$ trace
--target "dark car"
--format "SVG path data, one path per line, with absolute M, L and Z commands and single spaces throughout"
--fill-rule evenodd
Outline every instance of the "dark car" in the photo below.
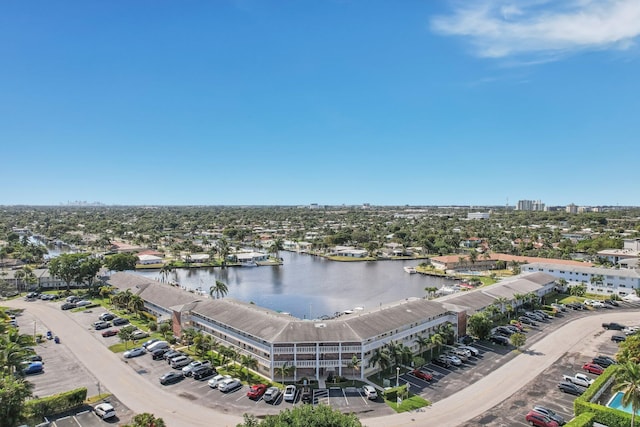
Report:
M 432 360 L 432 363 L 438 366 L 444 367 L 445 368 L 449 368 L 450 364 L 450 363 L 444 356 L 440 356 Z
M 171 349 L 167 348 L 162 348 L 154 350 L 150 354 L 152 355 L 152 359 L 154 360 L 158 360 L 163 359 L 163 356 Z
M 604 303 L 611 306 L 618 307 L 619 305 L 619 303 L 614 300 L 605 300 Z
M 508 338 L 504 336 L 500 335 L 494 335 L 490 337 L 490 341 L 497 344 L 505 346 L 509 345 L 510 342 Z
M 469 345 L 470 344 L 474 341 L 472 337 L 468 335 L 464 335 L 460 337 L 458 341 L 463 344 L 465 345 Z
M 113 319 L 112 323 L 116 326 L 125 325 L 129 323 L 129 320 L 125 318 L 117 317 Z
M 558 384 L 558 388 L 562 391 L 566 393 L 578 396 L 582 395 L 586 389 L 586 388 L 577 385 L 570 382 L 564 381 L 563 381 Z
M 116 317 L 114 314 L 110 313 L 103 313 L 103 314 L 99 316 L 99 320 L 106 321 L 110 321 L 116 318 Z
M 27 362 L 23 362 L 23 367 L 22 372 L 25 376 L 26 375 L 34 374 L 43 372 L 43 363 L 40 361 L 36 361 L 32 362 L 26 361 Z
M 304 387 L 301 393 L 301 401 L 308 404 L 312 402 L 312 392 L 310 388 L 308 387 Z
M 611 337 L 611 341 L 618 343 L 622 342 L 626 340 L 626 337 L 623 335 L 614 335 Z
M 606 368 L 613 364 L 616 364 L 616 362 L 613 358 L 606 356 L 605 356 L 600 355 L 593 358 L 592 363 L 602 366 L 604 368 Z
M 538 325 L 537 322 L 536 322 L 528 317 L 524 316 L 520 316 L 519 319 L 520 322 L 531 326 L 536 326 Z
M 61 305 L 61 309 L 64 310 L 69 310 L 77 307 L 75 303 L 66 302 Z
M 182 355 L 183 354 L 179 351 L 174 350 L 170 350 L 164 354 L 163 357 L 164 360 L 170 360 L 175 357 Z
M 200 366 L 192 370 L 191 374 L 195 380 L 201 380 L 209 377 L 216 373 L 216 371 L 210 366 Z
M 622 330 L 626 328 L 626 326 L 621 324 L 612 322 L 613 323 L 604 323 L 603 322 L 602 327 L 609 330 Z
M 160 377 L 160 383 L 163 385 L 174 383 L 179 381 L 183 379 L 184 378 L 182 374 L 178 372 L 174 371 L 172 371 L 167 373 Z

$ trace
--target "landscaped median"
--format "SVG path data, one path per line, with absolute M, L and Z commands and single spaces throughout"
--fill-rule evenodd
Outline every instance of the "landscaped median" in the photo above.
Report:
M 399 413 L 418 409 L 432 404 L 418 395 L 413 394 L 409 392 L 407 383 L 400 386 L 385 389 L 383 395 L 384 400 L 387 405 Z

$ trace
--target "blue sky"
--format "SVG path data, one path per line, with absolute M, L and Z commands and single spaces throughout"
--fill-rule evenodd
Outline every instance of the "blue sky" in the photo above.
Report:
M 502 205 L 522 199 L 540 199 L 550 205 L 638 205 L 640 112 L 640 3 L 636 0 L 589 0 L 365 1 L 91 1 L 0 2 L 0 137 L 2 153 L 0 204 L 56 204 L 79 200 L 112 204 L 241 205 L 370 204 L 381 205 Z

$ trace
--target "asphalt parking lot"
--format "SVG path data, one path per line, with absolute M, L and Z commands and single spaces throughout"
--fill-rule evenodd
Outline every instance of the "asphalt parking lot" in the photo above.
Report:
M 614 355 L 618 345 L 609 340 L 615 331 L 594 331 L 594 342 L 588 353 L 569 353 L 535 380 L 522 388 L 520 392 L 465 425 L 485 425 L 500 426 L 525 425 L 524 416 L 530 407 L 536 404 L 542 404 L 555 410 L 567 419 L 571 419 L 573 397 L 557 390 L 557 384 L 562 375 L 580 372 L 581 365 L 597 353 Z M 150 392 L 149 385 L 222 412 L 235 414 L 249 412 L 259 416 L 278 413 L 285 408 L 300 404 L 299 395 L 293 403 L 283 401 L 281 394 L 275 403 L 267 403 L 261 398 L 255 401 L 246 397 L 247 385 L 226 394 L 210 388 L 205 380 L 199 381 L 187 378 L 175 384 L 164 386 L 159 384 L 159 377 L 172 369 L 163 361 L 154 361 L 146 354 L 137 358 L 125 360 L 120 354 L 121 361 L 131 367 L 132 378 L 142 378 L 141 389 Z M 434 375 L 433 381 L 427 382 L 408 373 L 402 375 L 399 381 L 408 383 L 412 391 L 433 402 L 448 397 L 484 376 L 518 354 L 511 346 L 505 347 L 488 342 L 476 342 L 471 345 L 480 350 L 480 355 L 459 367 L 444 368 L 430 364 L 424 367 Z M 82 386 L 88 387 L 89 395 L 98 395 L 98 384 L 63 344 L 47 341 L 37 347 L 37 352 L 42 355 L 45 365 L 45 373 L 29 377 L 35 385 L 35 395 L 46 395 Z M 314 391 L 314 403 L 325 403 L 337 409 L 356 414 L 362 418 L 389 414 L 394 412 L 379 398 L 374 401 L 367 400 L 358 387 L 343 389 L 324 389 Z M 64 312 L 74 320 L 91 331 L 96 341 L 87 342 L 87 352 L 97 344 L 108 346 L 119 341 L 117 337 L 102 338 L 101 331 L 93 331 L 92 325 L 105 310 L 100 308 L 81 312 Z M 577 317 L 590 315 L 590 311 L 568 311 L 563 316 L 530 329 L 527 333 L 527 342 L 532 343 L 544 336 L 547 332 L 558 328 Z M 46 333 L 48 327 L 32 317 L 27 309 L 17 320 L 23 333 Z M 118 413 L 124 420 L 132 414 L 123 406 L 119 406 Z M 51 304 L 59 307 L 59 302 L 34 301 L 33 304 Z M 619 310 L 634 308 L 633 304 L 623 303 L 623 307 L 612 309 Z M 93 418 L 87 418 L 88 422 L 103 422 L 90 413 Z M 636 310 L 640 304 L 635 304 Z

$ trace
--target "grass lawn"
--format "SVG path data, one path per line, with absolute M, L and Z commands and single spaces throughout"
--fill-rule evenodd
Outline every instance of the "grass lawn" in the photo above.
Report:
M 399 404 L 395 401 L 385 400 L 385 403 L 394 410 L 399 413 L 413 410 L 421 408 L 430 405 L 430 402 L 417 395 L 412 395 L 404 400 Z

